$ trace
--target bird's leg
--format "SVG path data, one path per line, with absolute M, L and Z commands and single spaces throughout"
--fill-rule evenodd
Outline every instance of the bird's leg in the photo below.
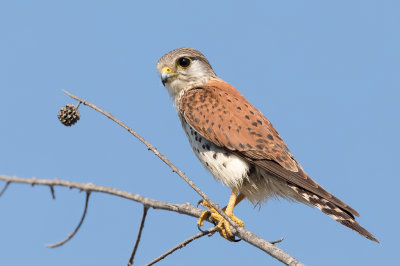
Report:
M 217 225 L 217 229 L 221 236 L 230 241 L 234 241 L 234 237 L 230 229 L 230 225 L 228 221 L 224 219 L 221 215 L 204 200 L 201 203 L 201 205 L 208 208 L 209 210 L 202 213 L 197 223 L 199 228 L 204 224 L 204 220 L 210 217 Z M 233 212 L 233 208 L 242 201 L 246 197 L 242 194 L 238 194 L 238 189 L 233 189 L 227 206 L 222 209 L 235 223 L 244 228 L 244 224 L 241 220 L 234 216 Z

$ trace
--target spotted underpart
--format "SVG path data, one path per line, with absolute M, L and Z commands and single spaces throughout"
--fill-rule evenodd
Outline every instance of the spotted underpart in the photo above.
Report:
M 212 173 L 213 177 L 227 186 L 232 189 L 238 189 L 240 193 L 244 194 L 253 204 L 258 204 L 271 197 L 275 198 L 280 197 L 290 200 L 299 201 L 305 203 L 307 202 L 289 187 L 286 182 L 273 176 L 261 168 L 254 167 L 253 165 L 239 156 L 222 147 L 216 145 L 202 136 L 196 131 L 180 117 L 183 128 L 188 138 L 190 144 L 195 154 L 204 166 Z
M 195 154 L 202 163 L 212 174 L 215 178 L 231 188 L 240 187 L 243 182 L 248 176 L 250 168 L 249 164 L 242 159 L 228 152 L 223 148 L 217 146 L 213 143 L 202 136 L 183 120 L 181 119 L 183 128 L 189 140 L 189 142 Z

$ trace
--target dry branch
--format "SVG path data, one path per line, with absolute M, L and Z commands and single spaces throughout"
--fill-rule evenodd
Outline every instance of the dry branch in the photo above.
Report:
M 137 250 L 141 237 L 141 236 L 144 226 L 145 221 L 149 207 L 150 206 L 144 205 L 143 206 L 143 213 L 139 230 L 135 244 L 133 249 L 129 260 L 127 266 L 129 266 L 133 265 L 134 256 L 135 256 Z
M 86 195 L 85 204 L 84 210 L 81 218 L 80 221 L 74 230 L 74 231 L 69 234 L 68 234 L 67 238 L 66 238 L 63 240 L 53 244 L 46 244 L 46 247 L 53 248 L 58 247 L 64 244 L 74 237 L 76 233 L 77 233 L 83 222 L 86 216 L 90 195 L 90 191 L 86 191 Z M 53 188 L 52 191 L 51 189 L 53 200 L 54 198 L 54 189 L 53 186 L 50 186 L 50 188 Z
M 216 226 L 214 227 L 209 229 L 201 232 L 185 240 L 171 249 L 166 252 L 158 257 L 147 264 L 146 265 L 146 266 L 150 266 L 160 261 L 166 257 L 179 249 L 183 248 L 184 247 L 188 244 L 196 239 L 197 239 L 206 235 L 216 232 L 217 228 Z
M 108 194 L 116 196 L 137 202 L 155 209 L 165 210 L 179 213 L 198 218 L 204 210 L 195 207 L 188 203 L 181 204 L 177 204 L 159 201 L 124 191 L 109 187 L 95 185 L 91 183 L 84 184 L 80 183 L 57 179 L 50 180 L 34 178 L 29 179 L 27 178 L 12 177 L 0 175 L 0 179 L 10 184 L 13 183 L 21 183 L 28 184 L 32 186 L 36 185 L 53 186 L 58 186 L 77 189 L 81 191 L 90 192 L 96 192 Z M 241 235 L 245 236 L 242 239 L 247 242 L 268 253 L 271 253 L 273 257 L 278 257 L 280 261 L 281 261 L 287 265 L 304 265 L 287 253 L 272 244 L 257 236 L 242 227 Z M 237 235 L 238 232 L 233 228 L 231 228 L 233 233 Z M 246 240 L 251 237 L 251 241 Z

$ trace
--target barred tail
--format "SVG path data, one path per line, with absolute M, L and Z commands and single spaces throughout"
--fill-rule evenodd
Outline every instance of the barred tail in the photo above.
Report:
M 363 236 L 378 243 L 380 242 L 370 233 L 360 225 L 356 222 L 354 216 L 350 213 L 342 209 L 334 204 L 323 198 L 309 191 L 294 185 L 289 185 L 291 188 L 304 198 L 307 202 L 321 210 L 324 213 L 328 215 L 343 225 L 357 232 Z

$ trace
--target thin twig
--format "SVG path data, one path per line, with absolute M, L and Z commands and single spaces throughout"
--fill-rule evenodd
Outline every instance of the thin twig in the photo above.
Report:
M 7 181 L 4 186 L 0 192 L 0 196 L 2 196 L 2 195 L 6 190 L 8 187 L 10 183 L 11 182 Z
M 275 245 L 276 244 L 281 242 L 285 239 L 283 237 L 279 239 L 274 241 L 270 241 L 270 243 Z
M 77 232 L 81 226 L 85 218 L 87 212 L 89 199 L 90 197 L 90 191 L 87 190 L 86 193 L 85 205 L 83 214 L 81 218 L 79 223 L 74 230 L 74 231 L 69 234 L 66 239 L 63 240 L 53 244 L 46 244 L 46 247 L 53 248 L 58 247 L 64 244 L 74 237 L 73 236 L 77 233 Z
M 142 230 L 143 230 L 146 217 L 149 207 L 150 206 L 144 205 L 143 206 L 143 213 L 141 222 L 139 231 L 137 237 L 135 245 L 133 249 L 129 260 L 127 265 L 129 266 L 133 265 L 133 263 L 134 257 L 136 252 L 141 238 Z
M 212 233 L 216 231 L 217 229 L 216 225 L 215 227 L 209 229 L 201 232 L 187 239 L 174 247 L 158 257 L 147 264 L 145 265 L 148 266 L 152 265 L 160 261 L 166 257 L 179 249 L 180 249 L 184 247 L 188 244 L 194 240 L 204 236 Z
M 54 187 L 51 185 L 52 186 L 48 186 L 50 187 L 51 194 L 53 201 L 55 198 L 55 194 Z
M 87 191 L 103 193 L 112 195 L 138 202 L 149 206 L 155 209 L 160 209 L 179 213 L 197 218 L 199 218 L 203 211 L 202 209 L 194 207 L 188 203 L 182 204 L 177 204 L 159 201 L 113 188 L 109 187 L 95 185 L 90 183 L 84 184 L 63 180 L 56 179 L 50 180 L 34 178 L 30 179 L 26 178 L 12 177 L 0 175 L 0 180 L 12 183 L 23 183 L 32 185 L 57 186 L 80 189 L 82 191 Z M 240 227 L 238 232 L 234 228 L 230 228 L 235 235 L 240 234 L 242 240 L 264 251 L 288 265 L 303 265 L 303 264 L 281 249 L 245 229 Z M 209 220 L 207 221 L 211 222 L 213 221 Z
M 64 90 L 62 91 L 72 98 L 88 106 L 109 118 L 125 129 L 144 144 L 150 150 L 167 165 L 186 182 L 205 200 L 226 220 L 230 223 L 232 233 L 243 240 L 264 251 L 275 258 L 288 265 L 302 264 L 292 257 L 292 256 L 251 232 L 237 225 L 226 213 L 221 210 L 217 204 L 212 201 L 181 171 L 173 164 L 153 146 L 132 129 L 109 113 L 93 104 L 82 99 Z

